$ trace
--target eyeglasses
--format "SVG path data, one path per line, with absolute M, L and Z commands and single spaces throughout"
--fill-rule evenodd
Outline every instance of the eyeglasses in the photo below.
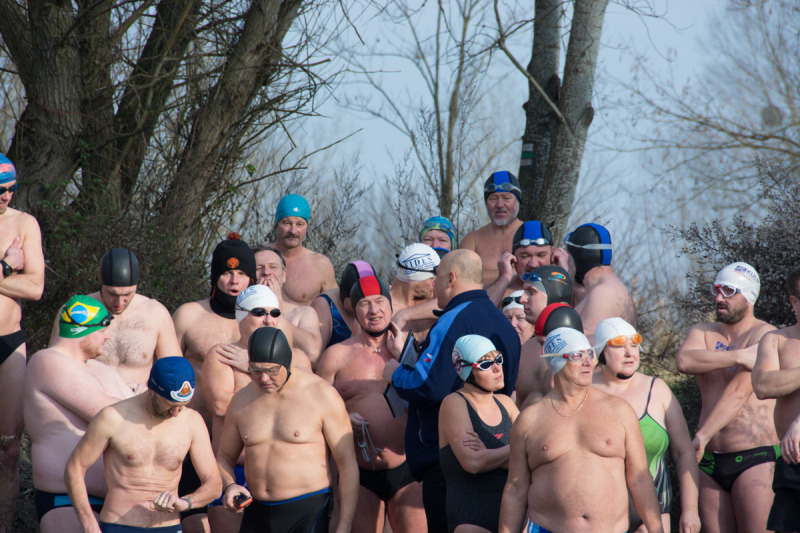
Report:
M 491 369 L 494 364 L 503 365 L 503 354 L 498 354 L 495 359 L 488 359 L 473 363 L 471 363 L 471 366 L 478 369 L 483 371 Z
M 507 296 L 509 297 L 504 297 L 502 301 L 502 307 L 506 307 L 514 302 L 521 305 L 521 296 L 511 297 L 513 296 Z
M 541 237 L 536 239 L 522 239 L 516 243 L 519 247 L 536 246 L 547 246 L 552 245 L 552 241 Z
M 237 306 L 236 309 L 238 310 L 245 311 L 250 313 L 256 317 L 262 317 L 268 314 L 273 318 L 277 318 L 281 316 L 281 312 L 279 308 L 274 308 L 268 311 L 264 308 L 259 307 L 251 309 L 242 308 Z
M 7 192 L 16 192 L 18 189 L 19 185 L 20 184 L 16 183 L 14 185 L 7 187 L 0 187 L 0 195 L 4 194 Z
M 718 292 L 722 294 L 723 297 L 728 298 L 732 297 L 737 293 L 741 292 L 741 289 L 725 285 L 712 285 L 711 290 L 712 295 L 716 296 Z
M 280 366 L 276 367 L 278 368 L 262 369 L 251 367 L 249 367 L 249 372 L 254 375 L 259 376 L 265 374 L 272 378 L 278 376 L 281 370 Z
M 590 361 L 594 359 L 596 354 L 594 348 L 589 348 L 589 349 L 568 353 L 562 354 L 562 357 L 569 360 L 571 362 L 578 362 L 582 361 L 584 357 L 588 357 Z
M 521 189 L 510 182 L 506 182 L 499 184 L 490 183 L 486 184 L 484 191 L 487 193 L 502 192 L 511 192 L 515 191 L 519 193 Z
M 620 335 L 608 340 L 607 343 L 610 346 L 624 346 L 626 342 L 630 339 L 633 344 L 641 344 L 642 340 L 641 334 L 637 333 L 629 336 L 625 335 Z
M 61 319 L 63 322 L 89 328 L 90 327 L 102 327 L 104 328 L 109 326 L 114 317 L 111 315 L 107 315 L 102 319 L 98 322 L 94 323 L 80 323 L 74 320 L 68 312 L 62 314 Z M 66 315 L 66 319 L 64 318 Z

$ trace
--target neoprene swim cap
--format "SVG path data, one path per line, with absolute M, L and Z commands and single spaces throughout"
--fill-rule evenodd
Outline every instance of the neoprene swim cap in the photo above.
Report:
M 513 238 L 512 253 L 521 247 L 534 246 L 553 246 L 553 240 L 549 229 L 539 221 L 527 221 L 517 229 Z
M 100 273 L 102 285 L 117 287 L 126 287 L 138 285 L 139 277 L 139 264 L 138 260 L 133 252 L 126 248 L 115 248 L 105 253 L 101 261 Z
M 727 266 L 720 270 L 715 279 L 714 285 L 725 285 L 738 288 L 750 304 L 754 305 L 760 293 L 760 279 L 758 274 L 752 266 L 743 262 L 737 262 Z
M 586 336 L 580 331 L 567 327 L 561 327 L 555 329 L 548 334 L 545 341 L 542 357 L 546 358 L 553 375 L 557 374 L 567 364 L 567 359 L 562 356 L 565 354 L 590 349 L 592 348 Z
M 191 363 L 183 357 L 175 356 L 158 358 L 152 366 L 147 385 L 149 389 L 170 401 L 179 402 L 188 402 L 193 396 L 195 388 L 195 374 Z
M 69 299 L 64 306 L 59 317 L 59 337 L 74 339 L 83 337 L 107 327 L 113 318 L 102 303 L 92 297 L 81 295 L 76 295 Z
M 547 294 L 547 304 L 561 302 L 569 304 L 572 300 L 572 282 L 568 273 L 562 268 L 556 265 L 541 266 L 523 274 L 522 278 L 523 282 L 531 285 Z
M 521 203 L 521 191 L 519 181 L 515 175 L 507 171 L 499 171 L 493 173 L 486 181 L 484 187 L 484 199 L 487 200 L 490 195 L 496 192 L 510 192 L 516 197 L 519 203 Z
M 407 282 L 428 280 L 435 276 L 434 272 L 436 268 L 440 263 L 439 255 L 429 246 L 421 243 L 414 243 L 404 248 L 397 258 L 396 280 Z
M 0 153 L 0 184 L 9 182 L 14 181 L 17 179 L 16 169 L 12 162 L 4 155 Z
M 306 199 L 302 196 L 295 194 L 290 194 L 285 196 L 280 200 L 276 209 L 276 214 L 275 221 L 276 223 L 282 219 L 291 216 L 296 216 L 305 219 L 307 223 L 310 219 L 310 206 Z
M 575 279 L 578 283 L 582 283 L 585 274 L 594 267 L 611 264 L 612 255 L 611 238 L 607 229 L 599 224 L 590 223 L 579 226 L 574 232 L 567 235 L 565 241 L 568 252 L 572 257 L 576 266 L 576 272 Z
M 489 339 L 479 335 L 470 334 L 460 337 L 456 342 L 453 349 L 452 358 L 455 369 L 460 378 L 466 382 L 472 372 L 472 368 L 471 364 L 478 361 L 488 353 L 493 351 L 497 351 L 495 346 Z
M 213 251 L 211 265 L 211 292 L 213 294 L 220 276 L 225 272 L 231 270 L 242 270 L 251 280 L 251 284 L 255 284 L 256 280 L 256 266 L 255 257 L 249 246 L 243 241 L 238 238 L 231 239 L 229 235 L 229 239 L 220 242 Z
M 534 334 L 537 336 L 545 336 L 555 329 L 562 327 L 567 327 L 575 329 L 579 331 L 583 331 L 582 321 L 579 315 L 575 309 L 566 303 L 560 302 L 547 305 L 537 317 L 534 327 Z
M 277 297 L 271 289 L 264 285 L 257 284 L 249 286 L 237 296 L 235 315 L 237 322 L 241 322 L 249 313 L 252 309 L 259 308 L 279 308 L 279 301 Z
M 426 233 L 431 230 L 438 230 L 444 232 L 450 237 L 451 245 L 451 249 L 456 249 L 456 242 L 454 226 L 448 218 L 441 216 L 436 216 L 428 218 L 424 223 L 419 235 L 420 242 Z
M 248 341 L 248 353 L 250 362 L 257 363 L 275 363 L 285 367 L 291 373 L 292 350 L 284 333 L 279 329 L 267 326 L 259 328 L 252 333 Z

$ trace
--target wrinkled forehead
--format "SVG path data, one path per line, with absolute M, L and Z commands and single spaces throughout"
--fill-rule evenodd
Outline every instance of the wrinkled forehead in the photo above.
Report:
M 255 253 L 256 263 L 259 264 L 276 264 L 281 267 L 283 266 L 281 259 L 278 254 L 270 250 L 262 250 Z

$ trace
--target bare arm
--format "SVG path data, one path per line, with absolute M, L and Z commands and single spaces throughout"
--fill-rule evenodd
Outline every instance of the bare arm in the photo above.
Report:
M 298 313 L 299 316 L 295 323 L 291 323 L 294 340 L 293 346 L 302 350 L 307 354 L 312 364 L 316 365 L 322 352 L 322 340 L 320 335 L 319 320 L 315 311 L 309 307 L 302 307 Z
M 711 411 L 697 430 L 693 441 L 697 462 L 701 459 L 708 441 L 735 418 L 753 391 L 751 380 L 751 372 L 740 366 L 735 376 L 727 385 Z
M 182 356 L 183 352 L 180 345 L 172 319 L 166 307 L 160 303 L 153 300 L 153 307 L 152 312 L 157 318 L 159 325 L 157 333 L 158 334 L 155 351 L 156 357 L 177 356 Z
M 316 371 L 317 376 L 323 379 L 330 384 L 333 385 L 336 373 L 338 372 L 339 360 L 337 356 L 338 347 L 334 345 L 326 350 L 322 355 L 317 366 Z
M 212 431 L 213 446 L 217 448 L 221 430 L 220 424 L 224 424 L 224 419 L 229 405 L 235 391 L 235 383 L 234 370 L 227 364 L 221 362 L 218 349 L 221 345 L 214 345 L 207 353 L 203 363 L 201 387 L 206 408 L 213 418 Z
M 517 262 L 515 256 L 509 252 L 504 252 L 497 263 L 499 273 L 497 279 L 485 288 L 490 300 L 494 303 L 494 305 L 499 307 L 506 292 L 515 274 L 513 264 Z
M 323 349 L 329 345 L 332 333 L 332 318 L 328 302 L 320 296 L 316 296 L 310 305 L 317 313 L 319 324 L 321 347 Z
M 531 482 L 531 472 L 529 468 L 525 436 L 525 430 L 531 426 L 530 416 L 526 418 L 520 417 L 512 427 L 510 438 L 509 470 L 507 482 L 504 488 L 501 505 L 499 524 L 499 533 L 519 533 L 523 529 L 527 511 L 527 495 Z
M 235 466 L 244 446 L 238 427 L 237 421 L 239 409 L 244 408 L 236 405 L 236 398 L 234 397 L 225 421 L 216 457 L 217 465 L 219 470 L 223 491 L 223 504 L 230 511 L 238 512 L 233 503 L 238 495 L 243 494 L 249 497 L 251 493 L 244 487 L 236 484 L 234 470 Z
M 15 270 L 13 274 L 7 278 L 0 279 L 0 295 L 15 299 L 21 299 L 38 301 L 42 295 L 44 287 L 45 267 L 41 239 L 41 232 L 37 221 L 31 215 L 21 214 L 24 218 L 21 227 L 21 235 L 14 240 L 9 248 L 5 251 L 3 259 Z
M 474 231 L 466 235 L 462 240 L 460 244 L 459 248 L 464 249 L 468 249 L 477 252 L 477 241 L 476 236 Z
M 401 309 L 394 313 L 392 321 L 401 329 L 405 328 L 407 323 L 419 320 L 429 320 L 438 318 L 432 312 L 438 308 L 438 304 L 436 298 L 432 298 L 432 299 L 423 303 Z
M 625 429 L 625 471 L 627 487 L 637 513 L 641 518 L 649 533 L 663 533 L 660 509 L 655 492 L 653 481 L 648 466 L 641 431 L 638 420 L 632 409 L 624 400 L 619 400 L 624 403 L 623 408 L 620 412 L 620 419 Z
M 340 515 L 336 533 L 347 533 L 351 530 L 357 502 L 359 489 L 359 472 L 355 454 L 353 434 L 350 420 L 343 401 L 334 388 L 326 386 L 322 400 L 325 407 L 323 414 L 323 433 L 337 468 L 339 480 Z
M 190 497 L 192 508 L 203 507 L 217 498 L 222 491 L 222 483 L 219 470 L 217 466 L 206 426 L 201 416 L 196 411 L 188 410 L 185 414 L 190 416 L 188 422 L 192 436 L 192 442 L 189 451 L 190 458 L 200 480 L 202 484 L 193 493 L 181 495 L 181 498 Z M 186 509 L 175 507 L 182 511 L 188 510 L 188 501 Z
M 499 468 L 508 468 L 509 454 L 509 445 L 494 449 L 488 449 L 483 446 L 479 449 L 465 444 L 468 433 L 474 431 L 464 399 L 460 395 L 453 393 L 445 398 L 442 403 L 439 414 L 439 443 L 440 449 L 449 444 L 458 461 L 464 470 L 472 474 L 482 473 Z
M 684 342 L 676 354 L 676 362 L 679 372 L 687 374 L 701 374 L 739 364 L 747 368 L 752 368 L 756 358 L 757 344 L 747 348 L 730 350 L 712 350 L 707 348 L 705 337 L 707 329 L 702 325 L 696 325 L 690 329 Z
M 788 395 L 800 388 L 800 367 L 790 369 L 780 370 L 779 352 L 782 336 L 775 333 L 767 333 L 758 344 L 757 358 L 751 376 L 753 389 L 758 399 L 776 398 Z

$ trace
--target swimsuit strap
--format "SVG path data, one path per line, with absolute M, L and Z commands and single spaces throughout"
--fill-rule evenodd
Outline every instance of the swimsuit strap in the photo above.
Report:
M 647 401 L 644 413 L 643 412 L 642 418 L 646 415 L 648 414 L 649 404 L 651 397 L 652 392 L 656 377 L 652 377 L 650 386 L 648 394 Z

